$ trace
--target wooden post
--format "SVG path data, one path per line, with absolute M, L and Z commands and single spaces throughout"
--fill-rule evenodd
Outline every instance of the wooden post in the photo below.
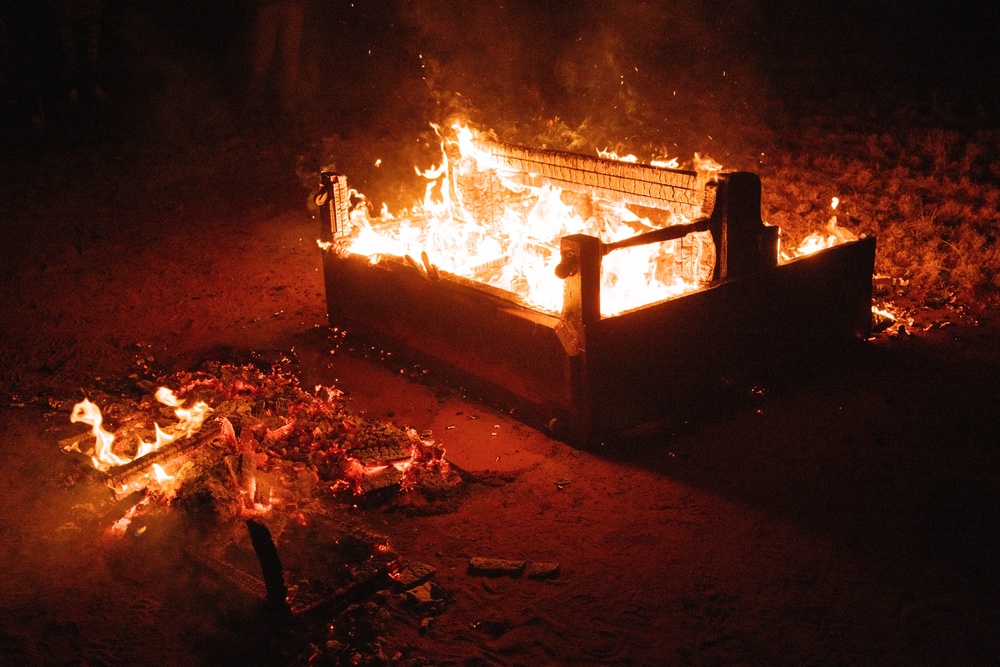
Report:
M 591 385 L 587 363 L 588 329 L 600 320 L 601 261 L 603 256 L 602 242 L 595 237 L 579 234 L 562 237 L 560 245 L 561 261 L 556 270 L 557 276 L 565 280 L 562 322 L 575 341 L 575 355 L 571 355 L 571 389 L 576 415 L 576 424 L 569 425 L 569 430 L 578 441 L 585 442 L 590 434 L 592 409 L 590 391 Z
M 757 273 L 777 265 L 778 228 L 765 225 L 760 217 L 761 197 L 761 183 L 758 175 L 748 172 L 735 172 L 725 175 L 719 183 L 710 225 L 717 252 L 715 279 L 720 280 Z

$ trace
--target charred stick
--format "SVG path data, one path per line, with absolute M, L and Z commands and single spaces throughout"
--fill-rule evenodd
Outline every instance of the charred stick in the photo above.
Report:
M 695 232 L 708 231 L 710 219 L 706 218 L 701 218 L 686 224 L 673 225 L 641 234 L 611 243 L 603 244 L 602 250 L 605 255 L 614 250 L 648 244 L 678 239 Z
M 430 262 L 429 257 L 426 251 L 421 251 L 421 259 L 426 270 L 428 277 L 434 280 L 438 280 L 439 278 L 438 268 Z
M 425 278 L 430 278 L 429 273 L 428 275 L 426 268 L 422 264 L 417 262 L 414 258 L 408 254 L 404 256 L 404 260 L 406 264 L 417 270 L 420 275 Z
M 145 487 L 127 495 L 113 503 L 109 509 L 103 514 L 100 520 L 100 524 L 113 524 L 120 520 L 130 510 L 145 499 L 147 494 L 147 490 Z
M 285 584 L 283 568 L 277 550 L 270 532 L 265 525 L 252 519 L 247 519 L 246 523 L 253 548 L 260 564 L 266 590 L 265 604 L 275 611 L 285 613 L 290 612 L 287 600 L 287 588 Z

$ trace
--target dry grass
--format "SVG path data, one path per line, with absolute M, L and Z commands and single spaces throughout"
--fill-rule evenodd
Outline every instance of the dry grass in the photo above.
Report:
M 1000 248 L 997 244 L 997 226 L 1000 208 L 1000 132 L 980 130 L 955 131 L 906 123 L 878 131 L 871 127 L 851 130 L 846 122 L 814 117 L 800 122 L 801 131 L 781 148 L 776 157 L 765 163 L 761 173 L 766 183 L 763 206 L 766 219 L 781 226 L 792 244 L 830 218 L 830 198 L 839 196 L 838 222 L 852 231 L 879 237 L 876 271 L 909 280 L 915 294 L 956 293 L 962 301 L 993 300 L 1000 294 Z

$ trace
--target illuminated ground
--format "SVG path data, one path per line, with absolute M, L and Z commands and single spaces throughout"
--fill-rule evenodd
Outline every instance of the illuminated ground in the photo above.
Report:
M 440 386 L 412 382 L 396 370 L 344 350 L 329 353 L 317 229 L 294 169 L 299 140 L 234 123 L 230 135 L 205 140 L 183 122 L 159 133 L 178 142 L 152 143 L 111 123 L 91 133 L 62 128 L 35 142 L 23 139 L 4 162 L 0 406 L 0 655 L 13 664 L 203 664 L 290 661 L 323 635 L 275 635 L 246 599 L 190 566 L 177 543 L 107 541 L 81 517 L 106 498 L 98 485 L 64 483 L 71 466 L 54 441 L 73 401 L 96 382 L 125 381 L 140 363 L 173 370 L 243 350 L 281 350 L 293 355 L 304 384 L 326 382 L 347 391 L 356 410 L 435 434 L 456 466 L 480 478 L 452 512 L 420 518 L 371 508 L 357 512 L 405 557 L 437 567 L 435 581 L 449 602 L 434 615 L 393 610 L 378 631 L 406 664 L 991 664 L 1000 656 L 996 528 L 1000 430 L 994 398 L 1000 393 L 1000 329 L 992 320 L 973 327 L 951 310 L 922 311 L 925 300 L 902 296 L 920 320 L 905 335 L 881 336 L 849 364 L 785 379 L 708 421 L 686 424 L 624 448 L 578 451 Z M 473 555 L 559 562 L 561 575 L 553 581 L 469 576 L 465 568 Z M 225 107 L 219 96 L 177 83 L 183 94 L 155 96 L 160 113 Z M 862 115 L 844 120 L 845 132 L 866 120 Z

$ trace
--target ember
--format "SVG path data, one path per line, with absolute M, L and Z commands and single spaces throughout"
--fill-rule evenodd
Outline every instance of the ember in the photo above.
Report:
M 394 586 L 407 597 L 435 573 L 425 565 L 404 563 L 385 537 L 372 532 L 350 517 L 347 508 L 357 505 L 359 495 L 372 502 L 387 503 L 399 496 L 398 508 L 405 512 L 432 512 L 431 505 L 453 498 L 463 482 L 444 459 L 444 449 L 427 434 L 360 417 L 350 412 L 339 390 L 321 385 L 305 391 L 295 377 L 278 369 L 210 362 L 201 371 L 176 373 L 159 381 L 178 390 L 161 388 L 136 400 L 108 395 L 102 401 L 115 426 L 111 426 L 95 402 L 85 400 L 75 405 L 70 420 L 91 425 L 94 452 L 80 450 L 78 435 L 68 447 L 106 478 L 108 486 L 119 496 L 100 522 L 115 539 L 144 537 L 161 516 L 174 512 L 200 528 L 201 542 L 186 547 L 189 559 L 251 597 L 271 614 L 300 616 L 351 612 L 350 602 Z M 421 614 L 442 612 L 447 601 L 437 596 L 433 608 L 420 606 Z M 159 436 L 155 447 L 136 435 L 151 429 Z M 154 419 L 171 409 L 177 421 L 162 426 Z M 233 530 L 242 518 L 246 531 Z M 348 645 L 358 638 L 342 636 Z
M 194 512 L 204 511 L 230 518 L 242 512 L 265 511 L 278 503 L 349 490 L 359 494 L 372 485 L 367 481 L 389 467 L 398 475 L 381 486 L 402 484 L 413 460 L 447 474 L 442 447 L 410 430 L 357 417 L 348 410 L 338 389 L 318 386 L 311 393 L 302 389 L 294 377 L 274 370 L 266 373 L 253 366 L 211 364 L 209 371 L 176 373 L 167 382 L 181 386 L 177 393 L 162 387 L 155 392 L 155 402 L 174 408 L 178 422 L 164 427 L 154 423 L 157 440 L 153 445 L 139 438 L 135 456 L 119 455 L 114 445 L 136 432 L 136 425 L 149 423 L 156 404 L 146 395 L 129 415 L 126 405 L 116 406 L 115 412 L 125 415 L 115 434 L 106 430 L 100 409 L 88 399 L 76 405 L 70 421 L 90 424 L 97 443 L 91 460 L 95 468 L 107 474 L 109 485 L 120 494 L 144 483 L 164 491 L 176 503 Z M 204 435 L 196 436 L 207 415 L 212 413 L 211 427 Z M 80 450 L 77 438 L 67 449 Z M 180 466 L 181 459 L 197 459 Z M 180 406 L 193 401 L 189 410 Z M 197 451 L 209 444 L 206 452 Z

